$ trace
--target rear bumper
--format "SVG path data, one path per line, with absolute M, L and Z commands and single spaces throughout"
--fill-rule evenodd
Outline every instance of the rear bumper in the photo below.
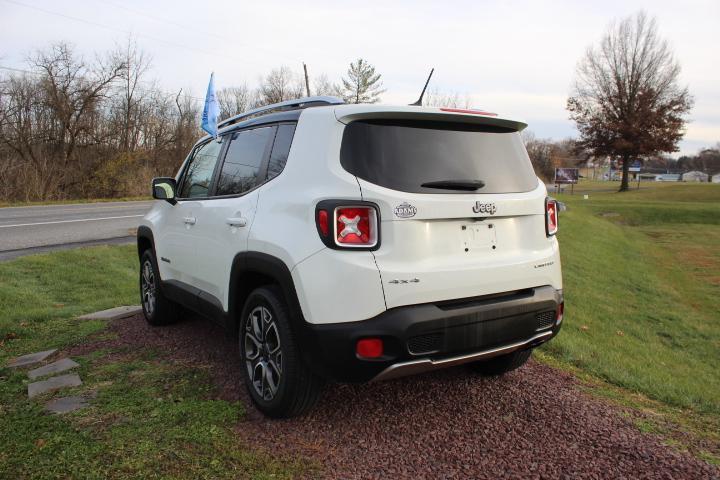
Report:
M 316 372 L 329 379 L 342 382 L 363 382 L 387 379 L 489 358 L 540 345 L 557 334 L 561 326 L 555 320 L 555 313 L 563 298 L 562 292 L 548 285 L 519 291 L 460 300 L 416 305 L 394 308 L 368 320 L 318 325 L 305 323 L 301 333 L 305 358 Z M 358 358 L 354 348 L 358 340 L 367 337 L 382 338 L 384 346 L 383 357 L 371 360 Z

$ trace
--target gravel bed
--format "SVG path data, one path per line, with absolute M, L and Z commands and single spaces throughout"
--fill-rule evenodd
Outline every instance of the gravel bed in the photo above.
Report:
M 313 411 L 304 417 L 287 420 L 267 420 L 252 407 L 240 378 L 240 369 L 235 345 L 218 326 L 200 319 L 190 319 L 169 327 L 155 328 L 147 326 L 141 316 L 112 322 L 111 330 L 118 334 L 118 338 L 74 347 L 69 355 L 78 355 L 97 348 L 147 346 L 164 351 L 172 362 L 209 367 L 219 398 L 243 401 L 249 413 L 236 427 L 237 432 L 249 445 L 279 457 L 296 456 L 312 459 L 322 465 L 321 477 L 351 479 L 394 478 L 615 478 L 720 479 L 720 469 L 664 445 L 658 436 L 641 433 L 620 410 L 581 391 L 576 380 L 571 375 L 531 361 L 524 367 L 501 378 L 483 378 L 462 367 L 397 380 L 364 385 L 328 385 L 320 402 Z

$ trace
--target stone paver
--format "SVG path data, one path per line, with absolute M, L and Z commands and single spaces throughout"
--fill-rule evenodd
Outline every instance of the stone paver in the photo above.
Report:
M 57 349 L 50 349 L 52 350 L 43 351 L 30 354 L 15 358 L 8 363 L 7 366 L 12 368 L 17 367 L 26 366 L 41 362 L 51 355 L 57 351 Z
M 133 316 L 142 312 L 142 308 L 139 306 L 122 306 L 118 307 L 93 313 L 78 317 L 79 319 L 86 320 L 116 320 Z
M 56 390 L 61 388 L 78 386 L 82 384 L 80 377 L 76 374 L 68 374 L 54 377 L 53 377 L 43 381 L 35 382 L 28 384 L 28 397 L 32 398 L 40 394 Z
M 51 374 L 56 374 L 78 367 L 79 364 L 68 358 L 64 358 L 47 365 L 37 368 L 28 372 L 28 376 L 30 379 L 34 379 Z
M 81 396 L 70 396 L 56 399 L 50 401 L 45 405 L 45 409 L 53 413 L 60 414 L 66 413 L 86 407 L 88 404 L 87 399 Z

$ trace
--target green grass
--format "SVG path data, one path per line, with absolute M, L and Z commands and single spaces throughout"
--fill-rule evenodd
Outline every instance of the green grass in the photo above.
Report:
M 672 405 L 720 415 L 720 321 L 717 302 L 720 292 L 720 189 L 718 185 L 662 185 L 656 188 L 627 193 L 594 193 L 587 201 L 580 196 L 562 195 L 561 199 L 568 204 L 569 210 L 561 214 L 560 240 L 567 311 L 566 324 L 562 333 L 546 348 L 553 355 L 612 383 L 644 394 Z
M 25 375 L 16 372 L 0 371 L 0 376 L 7 376 L 0 384 L 0 445 L 0 478 L 85 478 L 89 479 L 180 478 L 186 479 L 253 478 L 289 478 L 308 469 L 296 461 L 280 461 L 251 450 L 239 440 L 233 429 L 244 413 L 242 405 L 214 399 L 208 373 L 200 367 L 184 369 L 149 352 L 141 350 L 105 364 L 101 359 L 79 358 L 83 365 L 80 372 L 85 384 L 62 394 L 81 394 L 96 391 L 98 396 L 92 400 L 89 408 L 59 417 L 42 412 L 42 399 L 29 401 L 25 397 Z
M 207 366 L 181 365 L 139 344 L 133 351 L 97 350 L 78 358 L 83 386 L 30 400 L 26 396 L 28 380 L 24 372 L 0 368 L 0 478 L 86 478 L 90 479 L 179 478 L 289 478 L 313 468 L 293 459 L 279 460 L 250 449 L 240 441 L 233 429 L 244 414 L 243 405 L 216 399 Z M 134 246 L 88 248 L 21 258 L 0 265 L 0 366 L 13 356 L 50 348 L 59 348 L 108 336 L 105 322 L 76 321 L 73 316 L 119 305 L 137 303 L 137 258 Z M 97 395 L 86 409 L 62 416 L 47 415 L 43 410 L 44 400 L 71 394 L 93 394 Z
M 60 348 L 104 327 L 103 322 L 74 322 L 73 317 L 83 314 L 120 305 L 138 304 L 137 276 L 138 266 L 136 247 L 129 245 L 117 247 L 99 247 L 66 251 L 20 258 L 9 262 L 0 262 L 0 342 L 4 341 L 4 347 L 0 352 L 0 356 L 12 354 L 16 355 L 49 348 Z
M 40 205 L 54 205 L 94 203 L 130 201 L 145 201 L 152 200 L 152 197 L 148 196 L 137 196 L 133 197 L 105 198 L 74 199 L 54 200 L 26 202 L 8 201 L 0 201 L 0 208 L 9 207 L 42 206 Z
M 541 361 L 572 371 L 592 393 L 641 414 L 634 420 L 640 430 L 663 436 L 669 444 L 685 449 L 710 462 L 720 463 L 720 315 L 717 303 L 720 296 L 720 186 L 699 184 L 643 184 L 640 190 L 621 194 L 603 191 L 600 184 L 584 200 L 582 194 L 559 196 L 570 208 L 560 216 L 560 239 L 566 302 L 565 324 L 560 335 L 536 353 Z M 84 383 L 78 393 L 99 392 L 89 409 L 61 417 L 43 415 L 41 401 L 26 401 L 26 376 L 0 368 L 0 478 L 140 478 L 182 477 L 186 478 L 287 477 L 312 468 L 290 459 L 279 463 L 239 443 L 232 429 L 243 415 L 242 406 L 215 399 L 207 371 L 200 367 L 186 369 L 141 346 L 133 352 L 93 352 L 79 359 Z M 134 246 L 88 248 L 22 258 L 0 264 L 0 366 L 11 356 L 54 347 L 59 348 L 104 334 L 105 322 L 77 322 L 75 315 L 119 305 L 137 303 L 137 260 Z

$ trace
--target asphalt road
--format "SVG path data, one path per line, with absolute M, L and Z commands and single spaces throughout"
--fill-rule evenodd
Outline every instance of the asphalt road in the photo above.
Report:
M 130 202 L 111 202 L 0 208 L 0 260 L 5 260 L 19 256 L 53 250 L 100 244 L 128 243 L 133 241 L 135 230 L 140 220 L 152 206 L 153 201 L 134 201 Z

